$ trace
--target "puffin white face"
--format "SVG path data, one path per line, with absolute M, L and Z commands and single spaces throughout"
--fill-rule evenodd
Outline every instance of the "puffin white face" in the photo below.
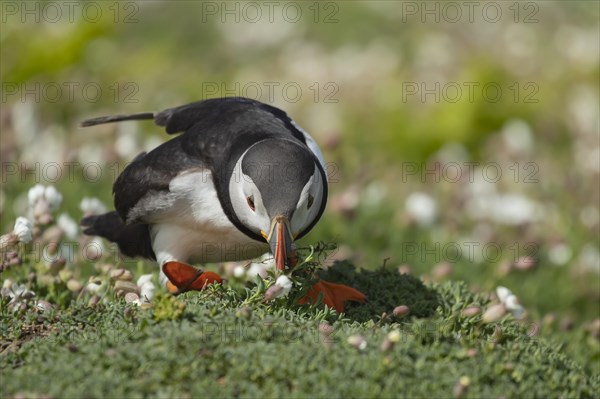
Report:
M 236 170 L 229 184 L 231 202 L 237 218 L 249 229 L 267 239 L 271 230 L 274 218 L 281 215 L 271 215 L 266 208 L 261 192 L 251 177 L 241 172 L 241 167 L 236 164 Z M 320 171 L 315 164 L 313 173 L 302 189 L 298 200 L 295 206 L 289 225 L 291 235 L 294 239 L 316 219 L 322 204 L 324 192 L 323 181 Z
M 242 225 L 258 236 L 262 236 L 270 244 L 278 269 L 283 270 L 292 252 L 292 242 L 300 235 L 306 233 L 320 215 L 326 198 L 326 184 L 316 163 L 316 159 L 308 149 L 296 143 L 279 140 L 266 140 L 253 146 L 244 153 L 236 163 L 235 168 L 229 183 L 229 193 L 232 207 L 236 217 Z

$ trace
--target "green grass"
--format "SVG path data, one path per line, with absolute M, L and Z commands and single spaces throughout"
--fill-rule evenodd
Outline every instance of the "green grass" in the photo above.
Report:
M 119 300 L 109 300 L 92 307 L 83 298 L 50 313 L 28 311 L 15 315 L 8 310 L 5 301 L 1 307 L 3 346 L 0 362 L 3 397 L 9 397 L 19 393 L 34 397 L 193 397 L 453 397 L 597 397 L 600 387 L 598 375 L 589 372 L 589 363 L 575 361 L 554 340 L 532 335 L 530 325 L 517 322 L 510 315 L 495 323 L 483 324 L 480 315 L 465 317 L 460 312 L 470 305 L 487 306 L 487 296 L 470 292 L 464 283 L 452 282 L 427 286 L 414 277 L 386 269 L 358 272 L 349 263 L 338 263 L 323 276 L 331 280 L 350 283 L 367 294 L 368 304 L 349 306 L 344 316 L 318 307 L 294 306 L 292 296 L 266 303 L 260 298 L 265 286 L 242 290 L 226 286 L 184 294 L 176 299 L 167 295 L 158 295 L 151 309 L 142 309 Z M 381 345 L 387 334 L 395 329 L 400 333 L 400 340 L 388 351 L 381 350 Z M 392 309 L 401 303 L 411 307 L 411 315 L 401 319 L 390 316 Z M 368 342 L 366 348 L 360 351 L 347 342 L 348 337 L 359 334 Z M 328 337 L 319 332 L 319 324 L 326 321 L 336 329 Z M 469 377 L 467 388 L 456 387 L 462 377 Z

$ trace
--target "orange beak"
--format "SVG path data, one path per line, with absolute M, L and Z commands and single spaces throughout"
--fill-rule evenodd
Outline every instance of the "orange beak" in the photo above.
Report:
M 267 238 L 268 243 L 275 258 L 276 266 L 278 270 L 284 271 L 288 263 L 289 265 L 289 258 L 292 254 L 293 235 L 287 218 L 283 216 L 278 216 L 272 219 L 271 230 Z

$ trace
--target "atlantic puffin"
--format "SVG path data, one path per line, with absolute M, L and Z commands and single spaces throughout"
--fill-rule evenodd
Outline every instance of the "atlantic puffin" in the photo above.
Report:
M 327 202 L 328 186 L 326 166 L 322 153 L 313 138 L 301 128 L 282 110 L 255 100 L 241 97 L 208 99 L 161 111 L 99 117 L 82 121 L 83 127 L 115 122 L 152 119 L 170 135 L 180 134 L 150 151 L 139 154 L 120 174 L 113 185 L 115 211 L 83 218 L 84 234 L 103 237 L 117 244 L 123 255 L 155 260 L 161 268 L 161 276 L 171 292 L 178 293 L 191 289 L 201 289 L 208 283 L 223 282 L 219 275 L 194 268 L 189 264 L 198 264 L 253 259 L 268 251 L 274 255 L 277 270 L 283 273 L 289 270 L 294 257 L 293 242 L 307 234 L 321 218 Z M 302 301 L 315 300 L 322 291 L 325 304 L 342 312 L 346 300 L 364 301 L 364 295 L 351 287 L 319 281 Z

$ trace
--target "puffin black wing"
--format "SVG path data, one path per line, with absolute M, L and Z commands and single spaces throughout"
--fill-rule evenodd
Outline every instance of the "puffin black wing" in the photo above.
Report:
M 127 223 L 143 222 L 143 214 L 140 210 L 132 211 L 141 199 L 168 191 L 171 180 L 181 173 L 198 168 L 209 169 L 213 174 L 219 197 L 223 200 L 223 189 L 232 164 L 250 145 L 263 139 L 276 137 L 296 140 L 307 146 L 305 137 L 284 111 L 252 99 L 237 97 L 204 100 L 154 113 L 148 112 L 129 115 L 119 115 L 95 118 L 84 121 L 81 126 L 87 126 L 124 121 L 153 119 L 157 125 L 164 126 L 168 134 L 183 133 L 136 159 L 126 167 L 113 186 L 115 207 L 120 217 Z
M 181 135 L 161 145 L 149 153 L 140 154 L 133 162 L 128 165 L 118 177 L 113 186 L 114 201 L 115 207 L 119 215 L 127 224 L 144 222 L 145 210 L 140 205 L 142 198 L 149 202 L 153 197 L 159 199 L 161 192 L 168 192 L 171 181 L 178 175 L 186 171 L 205 168 L 205 164 L 198 158 L 189 156 L 182 146 Z M 160 204 L 154 204 L 155 208 Z M 148 207 L 149 203 L 144 205 Z

